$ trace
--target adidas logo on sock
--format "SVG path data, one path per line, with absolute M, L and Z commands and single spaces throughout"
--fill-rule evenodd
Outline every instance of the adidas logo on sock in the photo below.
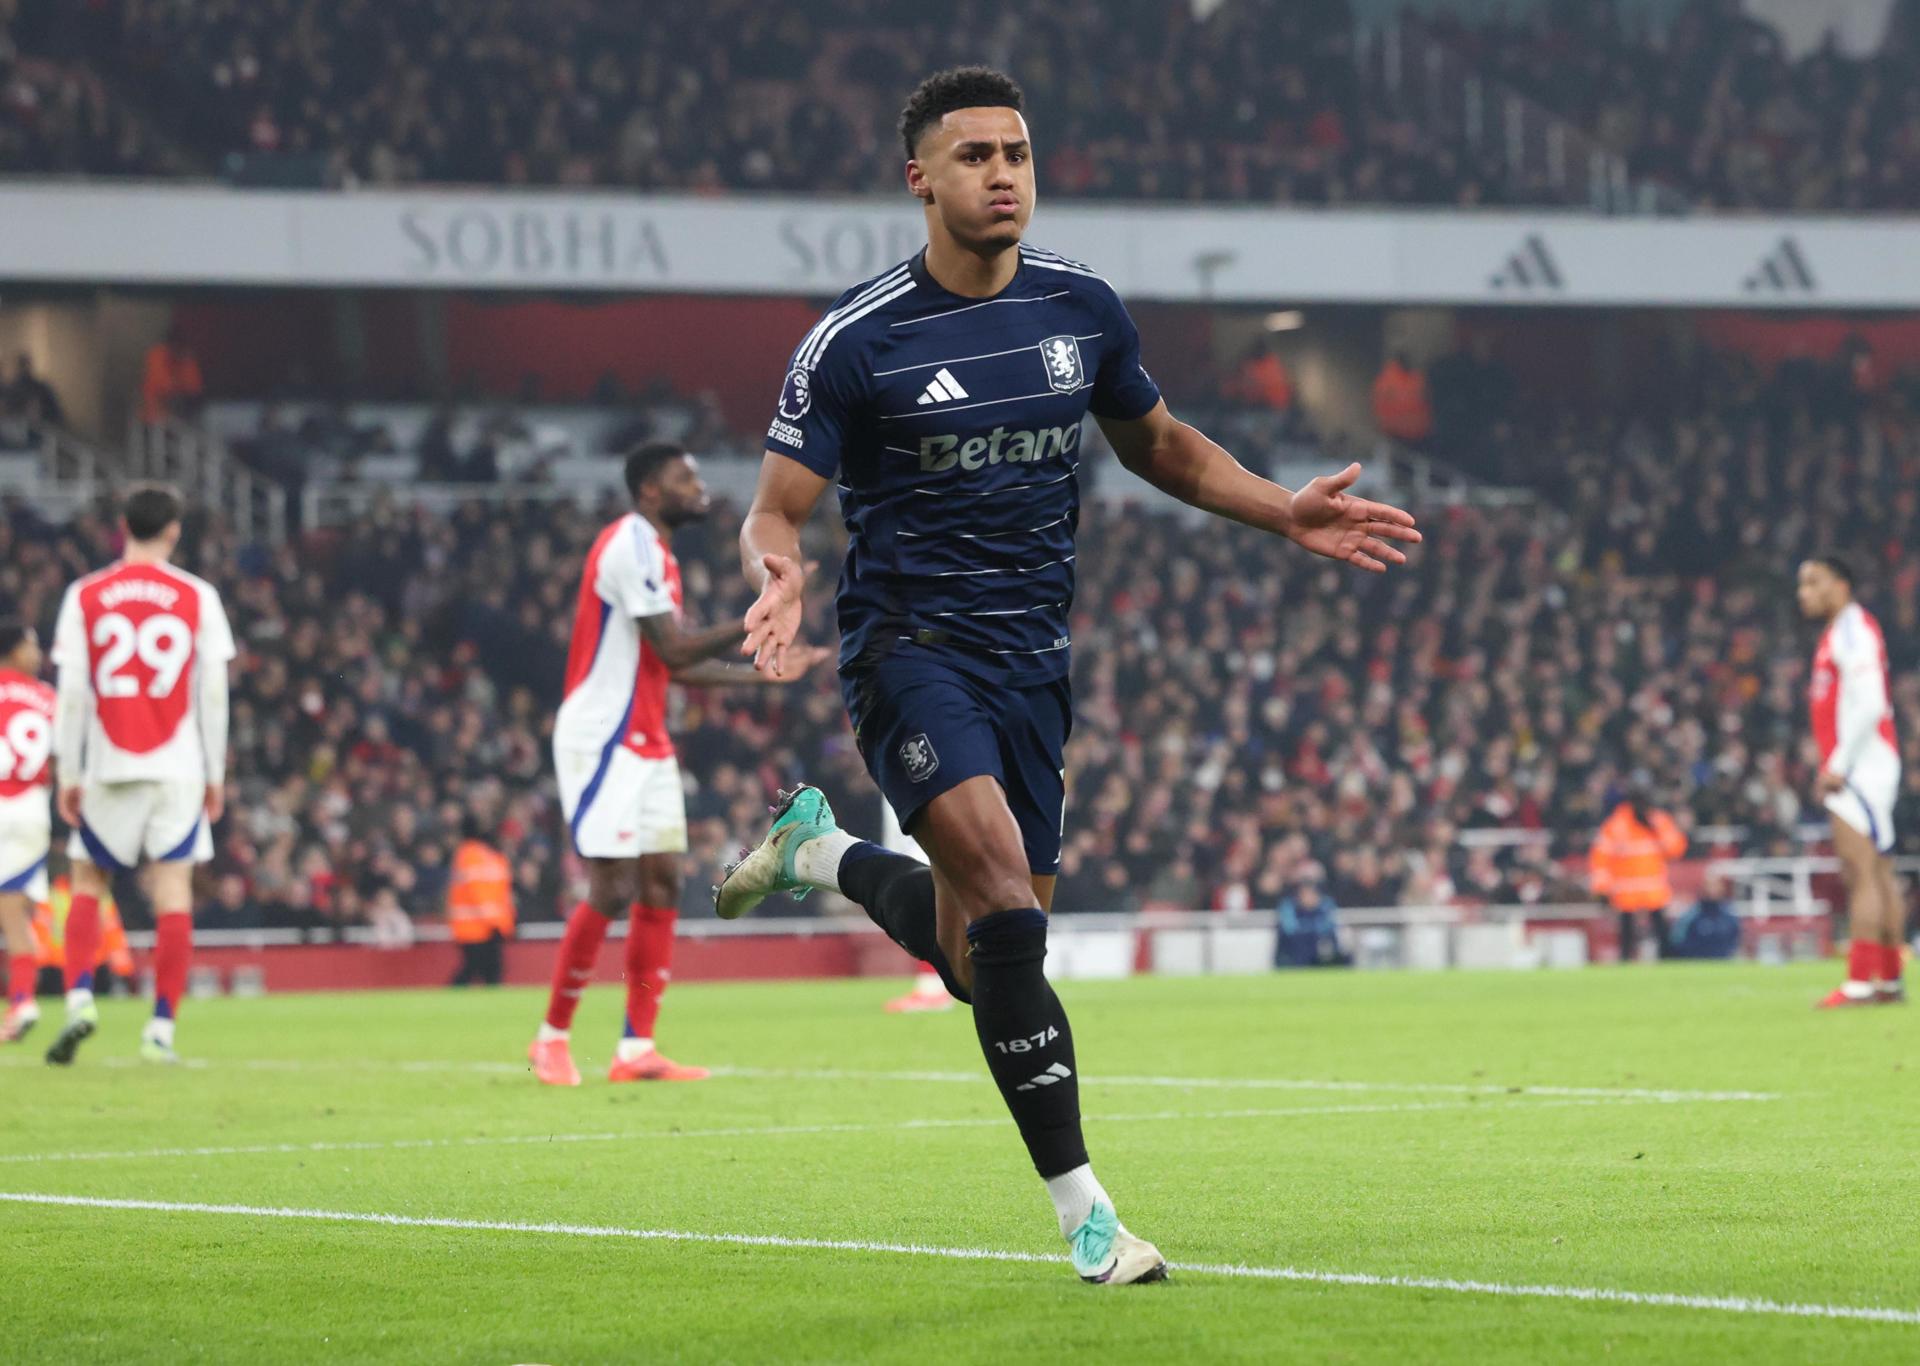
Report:
M 1046 1070 L 1015 1089 L 1021 1092 L 1030 1091 L 1056 1084 L 1061 1081 L 1070 1078 L 1073 1074 L 1070 1068 L 1056 1061 Z
M 968 393 L 946 367 L 941 367 L 916 401 L 920 407 L 969 397 Z

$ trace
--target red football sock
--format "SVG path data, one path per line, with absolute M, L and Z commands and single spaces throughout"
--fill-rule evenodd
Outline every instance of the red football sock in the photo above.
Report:
M 631 909 L 625 960 L 627 1003 L 624 1033 L 626 1037 L 651 1038 L 669 977 L 677 913 L 674 909 L 636 904 Z
M 1881 946 L 1875 942 L 1857 939 L 1850 941 L 1847 977 L 1849 981 L 1866 983 L 1875 980 L 1880 962 Z
M 100 945 L 100 921 L 98 899 L 92 895 L 77 894 L 73 897 L 65 925 L 64 939 L 65 981 L 68 990 L 84 989 L 91 990 Z
M 585 985 L 592 979 L 599 954 L 610 924 L 610 920 L 583 901 L 571 912 L 557 957 L 546 1019 L 547 1026 L 557 1030 L 569 1030 Z
M 154 958 L 155 998 L 154 1019 L 174 1019 L 185 990 L 192 949 L 192 923 L 190 913 L 173 912 L 157 915 Z
M 38 972 L 38 965 L 33 954 L 24 950 L 9 952 L 9 1002 L 15 1004 L 33 1000 Z
M 1888 982 L 1899 982 L 1903 974 L 1903 960 L 1902 947 L 1897 944 L 1880 946 L 1882 963 L 1879 979 Z

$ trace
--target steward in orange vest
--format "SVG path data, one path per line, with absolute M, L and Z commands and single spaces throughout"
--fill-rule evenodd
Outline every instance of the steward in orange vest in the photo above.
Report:
M 31 927 L 36 943 L 39 967 L 43 975 L 50 970 L 63 977 L 65 964 L 64 933 L 72 898 L 69 878 L 63 874 L 53 879 L 50 886 L 50 901 L 36 907 Z M 135 962 L 115 900 L 109 895 L 102 898 L 99 906 L 100 932 L 96 979 L 103 968 L 130 984 L 135 976 Z
M 504 971 L 503 943 L 515 930 L 511 869 L 505 857 L 483 838 L 483 829 L 477 818 L 470 815 L 463 820 L 463 839 L 452 860 L 446 915 L 452 936 L 461 951 L 461 965 L 450 984 L 463 987 L 474 982 L 499 985 Z
M 1668 874 L 1669 861 L 1685 854 L 1688 841 L 1670 816 L 1636 794 L 1621 802 L 1600 828 L 1589 855 L 1593 892 L 1606 898 L 1620 917 L 1621 961 L 1632 961 L 1635 955 L 1643 917 L 1650 922 L 1659 956 L 1666 955 L 1667 926 L 1666 911 L 1673 896 Z

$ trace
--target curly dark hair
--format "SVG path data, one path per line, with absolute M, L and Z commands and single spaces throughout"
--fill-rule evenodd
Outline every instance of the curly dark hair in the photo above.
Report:
M 978 107 L 1007 107 L 1019 112 L 1023 107 L 1023 91 L 1011 77 L 985 66 L 965 66 L 936 72 L 922 81 L 909 98 L 900 115 L 899 128 L 909 158 L 914 157 L 920 137 L 947 114 L 959 109 Z
M 1855 574 L 1851 562 L 1836 554 L 1828 553 L 1821 553 L 1810 556 L 1810 562 L 1824 567 L 1843 582 L 1851 589 L 1855 586 Z

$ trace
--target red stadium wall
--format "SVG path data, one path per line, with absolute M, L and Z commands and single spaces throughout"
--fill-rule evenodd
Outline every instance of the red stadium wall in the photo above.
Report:
M 265 949 L 206 948 L 195 951 L 194 967 L 215 969 L 227 980 L 235 968 L 257 968 L 265 974 L 264 988 L 270 992 L 321 991 L 437 987 L 447 984 L 458 964 L 458 951 L 451 943 L 434 943 L 387 951 L 356 945 L 314 945 Z M 763 935 L 677 941 L 672 976 L 681 982 L 910 975 L 915 965 L 897 946 L 877 935 Z M 551 940 L 508 944 L 505 954 L 505 984 L 546 986 L 552 974 L 556 946 Z M 615 985 L 621 981 L 622 945 L 612 942 L 603 949 L 594 980 Z
M 683 395 L 714 393 L 728 423 L 742 432 L 763 429 L 793 348 L 820 315 L 819 300 L 654 295 L 615 300 L 492 296 L 435 296 L 373 291 L 350 295 L 286 291 L 209 291 L 175 305 L 174 322 L 201 359 L 210 392 L 219 396 L 261 396 L 294 390 L 363 390 L 368 396 L 421 397 L 434 393 L 443 374 L 455 392 L 517 398 L 531 379 L 542 402 L 585 401 L 609 374 L 629 393 L 643 393 L 664 383 Z M 1148 343 L 1144 359 L 1164 388 L 1176 395 L 1202 389 L 1211 375 L 1212 321 L 1203 309 L 1143 303 L 1132 310 Z
M 223 990 L 231 989 L 236 970 L 260 972 L 262 989 L 270 993 L 439 988 L 452 978 L 460 956 L 452 943 L 438 941 L 389 950 L 353 944 L 252 947 L 200 945 L 194 953 L 194 968 L 218 973 Z M 676 943 L 673 976 L 679 982 L 784 980 L 911 975 L 917 964 L 889 940 L 879 934 L 834 932 L 818 934 L 778 933 L 681 938 Z M 1749 918 L 1743 925 L 1744 953 L 1753 954 L 1763 936 L 1796 937 L 1812 935 L 1822 955 L 1832 952 L 1831 918 L 1783 915 Z M 1586 935 L 1590 962 L 1607 962 L 1618 954 L 1617 932 L 1611 915 L 1529 918 L 1527 932 L 1574 929 Z M 508 944 L 504 957 L 506 985 L 545 986 L 550 978 L 557 944 L 551 938 Z M 617 985 L 621 980 L 622 944 L 617 940 L 605 946 L 596 968 L 596 982 Z M 1155 929 L 1139 929 L 1133 970 L 1144 975 L 1152 971 Z M 152 955 L 144 950 L 135 953 L 139 972 L 150 972 Z

